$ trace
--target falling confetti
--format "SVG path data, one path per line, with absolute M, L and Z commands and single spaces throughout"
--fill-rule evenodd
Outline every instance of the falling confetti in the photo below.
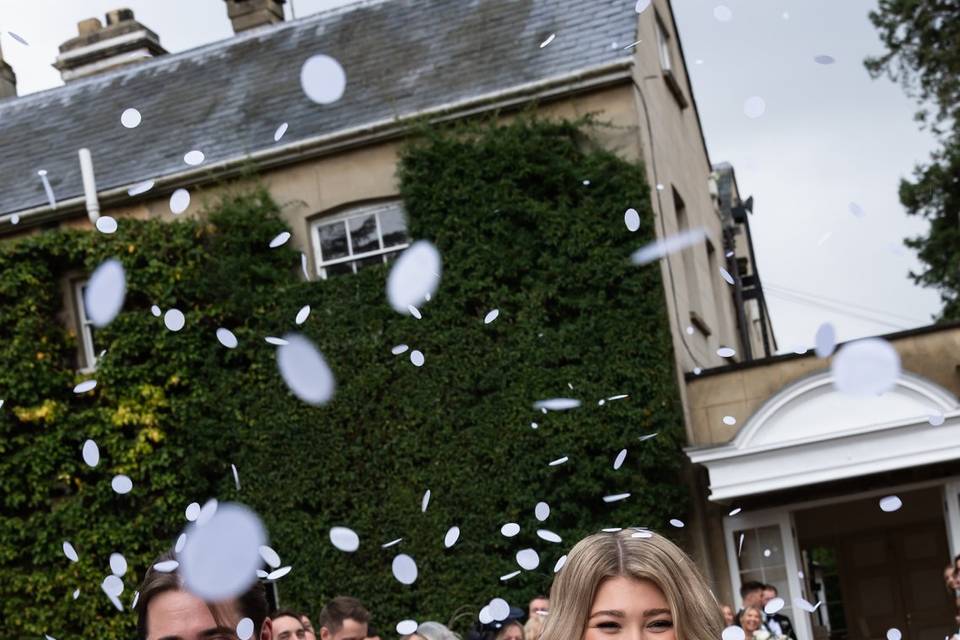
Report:
M 113 234 L 118 229 L 117 221 L 113 217 L 107 216 L 101 216 L 96 220 L 95 225 L 96 229 L 102 233 L 107 234 Z
M 185 154 L 183 160 L 187 165 L 192 166 L 197 166 L 203 163 L 205 159 L 205 156 L 203 152 L 198 150 L 192 150 Z
M 289 240 L 291 236 L 290 232 L 286 231 L 283 231 L 271 240 L 269 244 L 269 248 L 277 248 L 286 244 Z
M 279 554 L 274 549 L 267 545 L 261 545 L 258 549 L 258 553 L 263 560 L 271 569 L 275 569 L 281 567 L 281 560 Z
M 395 346 L 390 350 L 393 355 L 400 355 L 408 351 L 409 349 L 408 345 L 404 344 L 400 344 Z
M 764 612 L 769 615 L 773 615 L 777 613 L 784 608 L 785 602 L 782 598 L 774 597 L 767 602 L 764 606 Z
M 639 230 L 640 226 L 640 216 L 636 209 L 632 208 L 628 208 L 624 214 L 624 222 L 629 232 L 635 232 Z
M 84 306 L 91 323 L 98 328 L 106 326 L 115 318 L 122 308 L 126 294 L 126 276 L 123 267 L 117 259 L 109 259 L 98 266 L 91 276 L 84 291 Z
M 613 469 L 618 470 L 622 467 L 627 455 L 627 449 L 623 448 L 617 455 L 613 463 Z
M 944 424 L 945 420 L 945 416 L 941 413 L 937 413 L 929 416 L 928 421 L 931 426 L 940 426 Z
M 733 348 L 729 347 L 720 347 L 716 352 L 719 357 L 724 358 L 730 358 L 735 356 L 736 352 Z
M 343 96 L 346 86 L 346 73 L 338 61 L 328 55 L 318 54 L 312 56 L 305 61 L 301 68 L 300 78 L 301 86 L 306 96 L 312 101 L 319 104 L 331 104 L 338 101 Z
M 238 346 L 238 341 L 233 332 L 228 329 L 222 327 L 217 329 L 216 336 L 219 342 L 226 348 L 233 349 Z
M 731 416 L 724 416 L 722 420 L 724 424 L 728 426 L 732 426 L 736 425 L 737 421 L 735 417 Z
M 66 557 L 72 562 L 78 562 L 79 558 L 77 553 L 74 547 L 69 541 L 65 541 L 62 545 L 63 552 Z
M 421 502 L 421 513 L 425 513 L 428 507 L 430 500 L 431 496 L 431 492 L 428 488 L 423 495 Z
M 517 570 L 504 575 L 500 576 L 500 581 L 507 581 L 523 573 L 519 570 Z
M 308 305 L 304 305 L 298 312 L 295 319 L 295 323 L 298 325 L 302 325 L 307 320 L 309 316 L 312 308 Z
M 501 534 L 505 537 L 509 538 L 518 535 L 520 531 L 520 526 L 516 523 L 510 522 L 505 524 L 501 528 Z
M 581 405 L 581 401 L 576 399 L 566 398 L 554 398 L 535 402 L 533 406 L 535 409 L 542 410 L 559 411 L 577 408 Z
M 351 529 L 344 527 L 332 527 L 329 533 L 330 540 L 334 547 L 342 551 L 350 553 L 355 552 L 359 547 L 360 540 L 358 535 Z
M 898 511 L 903 505 L 902 501 L 898 496 L 892 495 L 894 496 L 887 496 L 880 499 L 879 504 L 881 510 L 888 513 Z
M 733 285 L 736 283 L 732 275 L 723 267 L 719 267 L 719 272 L 721 276 L 728 284 Z
M 259 549 L 265 544 L 266 534 L 260 519 L 248 508 L 239 504 L 229 503 L 220 506 L 213 518 L 203 526 L 192 524 L 187 531 L 187 542 L 180 557 L 182 578 L 187 589 L 199 598 L 212 602 L 218 602 L 234 598 L 248 589 L 253 582 L 261 560 Z
M 28 42 L 21 36 L 16 33 L 11 31 L 6 31 L 13 39 L 22 44 L 26 46 L 29 46 Z
M 174 215 L 178 215 L 184 212 L 189 207 L 191 198 L 188 190 L 180 188 L 174 191 L 169 202 L 169 208 Z
M 439 283 L 442 266 L 440 254 L 434 246 L 428 241 L 421 240 L 414 243 L 399 256 L 391 269 L 387 282 L 387 292 L 388 300 L 395 311 L 408 314 L 410 306 L 417 307 L 434 294 Z
M 836 343 L 836 333 L 832 324 L 828 323 L 823 323 L 818 329 L 815 336 L 815 353 L 820 358 L 828 358 L 834 351 Z
M 444 538 L 444 544 L 445 548 L 451 548 L 458 540 L 460 536 L 460 528 L 456 526 L 451 526 L 448 530 Z
M 603 501 L 607 503 L 611 503 L 621 501 L 626 499 L 630 497 L 631 493 L 622 493 L 618 494 L 608 495 L 603 497 Z
M 848 205 L 848 209 L 850 213 L 856 217 L 861 218 L 865 216 L 865 212 L 860 205 L 855 202 L 850 202 Z
M 632 263 L 639 266 L 653 262 L 671 254 L 701 243 L 706 237 L 705 229 L 697 228 L 669 236 L 662 240 L 657 240 L 639 249 L 632 254 L 631 259 Z
M 56 199 L 51 185 L 47 177 L 47 170 L 42 169 L 37 172 L 41 179 L 49 204 L 52 209 L 57 209 L 57 204 Z
M 293 567 L 289 566 L 286 566 L 275 570 L 271 572 L 267 575 L 267 580 L 271 581 L 275 581 L 280 579 L 284 577 L 290 573 Z
M 97 380 L 86 380 L 76 385 L 73 390 L 75 394 L 85 393 L 94 389 L 97 385 Z
M 396 632 L 402 636 L 414 634 L 417 630 L 419 625 L 415 620 L 410 619 L 399 622 L 396 626 Z
M 817 64 L 824 65 L 831 65 L 835 63 L 835 58 L 829 55 L 823 54 L 814 56 L 814 60 Z
M 109 558 L 109 563 L 112 574 L 118 577 L 122 577 L 126 573 L 128 566 L 126 561 L 122 554 L 116 553 L 112 553 Z
M 549 466 L 556 466 L 561 465 L 567 462 L 570 459 L 566 456 L 564 456 L 554 460 L 549 463 Z
M 567 555 L 564 555 L 559 558 L 554 567 L 554 573 L 558 573 L 562 569 L 565 564 L 567 559 Z
M 900 375 L 901 367 L 899 353 L 886 341 L 875 337 L 851 342 L 838 351 L 831 364 L 831 370 L 835 388 L 840 392 L 856 396 L 875 396 L 886 392 L 893 388 Z
M 279 125 L 275 131 L 273 138 L 275 142 L 279 142 L 283 137 L 287 131 L 288 127 L 288 123 L 285 122 Z
M 552 33 L 540 44 L 540 48 L 543 49 L 554 41 L 556 34 Z M 585 181 L 585 184 L 589 184 L 589 181 Z
M 168 310 L 164 315 L 164 323 L 167 329 L 174 332 L 180 331 L 185 326 L 185 315 L 179 310 L 174 308 Z
M 416 563 L 413 558 L 405 554 L 399 554 L 394 559 L 392 563 L 392 571 L 396 580 L 405 585 L 412 585 L 416 580 L 418 576 L 418 571 Z
M 200 514 L 201 508 L 200 504 L 196 502 L 193 502 L 186 507 L 185 512 L 185 517 L 188 522 L 193 522 L 197 520 Z
M 635 11 L 638 15 L 642 13 L 651 5 L 651 0 L 637 0 L 635 7 Z
M 686 524 L 682 521 L 678 519 L 671 519 L 669 522 L 670 525 L 676 528 L 684 528 Z
M 84 442 L 82 449 L 82 458 L 85 464 L 92 468 L 98 466 L 100 459 L 100 453 L 97 444 L 92 440 L 89 439 Z
M 128 188 L 128 195 L 133 196 L 139 195 L 145 193 L 153 188 L 155 184 L 155 180 L 149 179 L 136 184 Z
M 516 552 L 516 562 L 523 570 L 531 571 L 535 569 L 539 566 L 540 560 L 539 554 L 532 548 L 526 548 Z
M 537 503 L 534 510 L 535 516 L 538 521 L 543 522 L 547 520 L 550 515 L 550 508 L 548 503 L 542 501 Z
M 413 350 L 410 354 L 410 361 L 417 367 L 421 367 L 425 364 L 425 359 L 424 355 L 421 351 L 417 350 Z
M 298 334 L 288 334 L 285 338 L 289 344 L 277 348 L 277 359 L 280 372 L 289 389 L 304 402 L 316 406 L 323 405 L 331 399 L 336 388 L 333 374 L 323 357 L 310 340 Z
M 236 633 L 239 640 L 250 640 L 255 632 L 254 623 L 252 619 L 247 616 L 239 621 L 236 627 Z
M 725 628 L 721 633 L 722 640 L 745 640 L 745 632 L 740 626 L 732 625 Z
M 886 632 L 886 636 L 887 640 L 902 640 L 902 634 L 899 630 L 895 628 L 891 628 Z
M 554 543 L 558 543 L 562 542 L 561 537 L 557 534 L 551 531 L 544 529 L 537 529 L 537 536 L 542 539 L 548 542 Z
M 737 515 L 742 512 L 742 508 L 738 507 L 731 510 L 728 514 L 728 516 L 732 517 Z
M 766 104 L 763 98 L 756 96 L 751 96 L 745 100 L 743 107 L 744 114 L 751 119 L 755 119 L 764 115 L 766 108 Z
M 134 108 L 128 108 L 122 112 L 120 120 L 122 125 L 126 128 L 131 129 L 138 127 L 142 120 L 141 112 Z
M 493 309 L 487 313 L 484 319 L 484 324 L 489 324 L 493 322 L 498 318 L 500 313 L 498 309 Z
M 132 480 L 128 476 L 120 474 L 113 477 L 111 484 L 112 489 L 118 494 L 123 495 L 127 494 L 132 490 L 133 486 Z

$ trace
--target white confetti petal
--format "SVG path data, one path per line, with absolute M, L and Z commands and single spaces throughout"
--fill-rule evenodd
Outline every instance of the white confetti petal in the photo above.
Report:
M 236 490 L 240 491 L 241 486 L 238 472 L 237 468 L 234 464 L 230 464 L 235 482 Z
M 745 100 L 743 107 L 744 114 L 751 119 L 755 119 L 764 115 L 766 108 L 766 104 L 762 97 L 756 96 L 752 96 Z
M 742 512 L 742 508 L 738 507 L 731 510 L 727 515 L 732 517 L 737 515 Z
M 343 96 L 346 86 L 346 74 L 339 62 L 330 56 L 320 54 L 312 56 L 306 60 L 301 68 L 300 80 L 303 91 L 310 100 L 319 104 L 331 104 L 337 101 Z
M 75 549 L 72 544 L 68 541 L 64 541 L 62 545 L 63 553 L 70 561 L 74 562 L 78 562 L 78 555 Z
M 421 367 L 425 364 L 425 359 L 424 355 L 421 351 L 417 350 L 413 350 L 410 354 L 410 361 L 417 367 Z
M 274 136 L 274 141 L 279 142 L 287 131 L 288 127 L 288 123 L 284 122 L 284 123 L 280 124 L 275 131 Z
M 549 463 L 549 466 L 556 466 L 561 465 L 565 463 L 569 460 L 569 456 L 564 456 L 554 460 Z
M 111 234 L 115 233 L 118 227 L 116 219 L 107 215 L 102 215 L 95 221 L 95 226 L 99 232 L 106 234 Z
M 396 545 L 400 543 L 403 539 L 404 538 L 397 538 L 381 545 L 381 548 L 388 548 Z
M 329 533 L 330 540 L 334 547 L 342 551 L 350 553 L 355 552 L 359 547 L 360 540 L 358 535 L 352 530 L 345 527 L 332 527 Z
M 895 628 L 887 629 L 886 636 L 887 640 L 902 640 L 902 634 L 899 630 Z
M 898 510 L 902 507 L 902 501 L 898 496 L 892 495 L 894 496 L 886 496 L 879 501 L 879 505 L 882 511 L 887 512 L 894 512 Z
M 624 500 L 630 497 L 631 493 L 621 493 L 619 494 L 608 495 L 603 497 L 603 502 L 610 503 Z
M 716 352 L 719 357 L 724 358 L 730 358 L 735 356 L 736 352 L 733 348 L 729 347 L 721 347 Z
M 160 317 L 162 314 L 162 310 L 156 305 L 152 305 L 151 308 L 151 313 L 156 317 Z
M 112 574 L 121 578 L 126 572 L 128 567 L 127 562 L 122 554 L 116 553 L 112 553 L 109 558 L 109 562 Z
M 858 396 L 872 396 L 879 395 L 893 388 L 900 375 L 900 357 L 896 350 L 885 340 L 874 338 L 868 338 L 850 343 L 841 348 L 832 361 L 831 368 L 835 388 L 842 393 Z
M 117 494 L 124 495 L 128 493 L 132 490 L 133 486 L 132 480 L 128 476 L 120 474 L 113 477 L 111 484 L 112 488 Z
M 274 549 L 267 545 L 262 545 L 258 548 L 258 552 L 261 558 L 271 569 L 278 569 L 281 565 L 281 560 L 279 554 Z
M 431 496 L 431 492 L 428 488 L 422 496 L 421 507 L 421 511 L 424 512 L 427 510 L 430 500 Z
M 567 555 L 564 555 L 559 558 L 554 567 L 554 573 L 558 573 L 562 569 L 565 564 L 567 559 Z
M 103 327 L 110 323 L 120 311 L 124 303 L 126 292 L 126 280 L 124 268 L 117 259 L 108 259 L 99 265 L 91 276 L 84 291 L 84 307 L 91 322 L 98 328 Z
M 928 421 L 931 426 L 940 426 L 944 424 L 945 420 L 945 416 L 941 413 L 937 413 L 929 416 Z
M 643 265 L 653 262 L 671 254 L 701 243 L 706 237 L 706 231 L 700 227 L 666 237 L 665 239 L 659 239 L 640 248 L 631 255 L 631 261 L 636 265 Z
M 76 588 L 72 594 L 73 600 L 77 600 L 79 597 L 80 593 L 80 589 L 78 588 Z
M 128 196 L 136 196 L 145 193 L 154 187 L 155 183 L 154 179 L 149 179 L 135 184 L 128 188 Z
M 289 344 L 277 348 L 278 365 L 282 376 L 289 389 L 304 402 L 315 406 L 323 405 L 331 399 L 335 390 L 335 382 L 332 372 L 323 357 L 310 340 L 300 334 L 287 334 L 285 338 Z
M 442 263 L 440 255 L 436 248 L 428 241 L 421 240 L 414 243 L 401 254 L 392 267 L 387 282 L 387 295 L 390 304 L 395 311 L 402 313 L 409 313 L 409 306 L 417 307 L 436 292 L 442 270 Z
M 123 581 L 117 575 L 108 575 L 103 579 L 101 586 L 102 590 L 109 596 L 117 597 L 123 593 L 124 587 Z
M 776 597 L 768 601 L 764 606 L 764 612 L 769 615 L 777 614 L 785 606 L 785 602 L 782 598 Z
M 538 537 L 548 542 L 557 543 L 563 542 L 562 541 L 561 537 L 557 534 L 551 531 L 543 529 L 538 529 L 537 532 Z
M 516 560 L 519 566 L 524 570 L 531 571 L 535 569 L 539 566 L 540 560 L 539 554 L 533 548 L 527 548 L 521 550 L 516 553 Z
M 836 333 L 832 324 L 828 323 L 822 323 L 818 329 L 815 336 L 815 349 L 816 355 L 820 358 L 827 358 L 833 353 L 836 343 Z
M 396 632 L 402 636 L 414 634 L 417 630 L 419 625 L 415 620 L 409 619 L 398 622 L 396 626 Z
M 418 576 L 417 566 L 413 558 L 405 554 L 399 554 L 394 559 L 392 563 L 392 571 L 394 576 L 401 584 L 408 585 L 412 585 L 416 580 Z
M 551 33 L 540 45 L 541 49 L 547 46 L 552 43 L 556 36 L 556 34 Z M 589 181 L 585 181 L 585 184 L 589 185 Z
M 577 399 L 567 398 L 553 398 L 535 402 L 533 405 L 535 409 L 542 410 L 548 410 L 557 411 L 573 409 L 581 406 L 581 401 Z
M 448 530 L 444 538 L 444 544 L 445 548 L 450 548 L 458 541 L 460 534 L 460 528 L 456 526 L 451 526 Z
M 222 327 L 217 329 L 216 336 L 221 345 L 227 348 L 232 349 L 238 347 L 238 341 L 234 333 L 228 329 Z
M 408 345 L 404 344 L 400 344 L 395 346 L 390 350 L 393 355 L 399 355 L 405 353 L 409 349 Z
M 651 0 L 637 0 L 635 7 L 635 11 L 638 15 L 642 13 L 651 5 Z
M 198 514 L 196 521 L 196 526 L 204 526 L 211 520 L 216 513 L 219 507 L 219 502 L 215 499 L 210 499 L 202 506 Z
M 646 434 L 640 437 L 639 436 L 639 441 L 645 441 L 653 438 L 657 436 L 659 432 L 654 432 L 650 434 Z
M 189 207 L 191 199 L 189 191 L 185 189 L 181 188 L 174 191 L 170 197 L 169 208 L 174 215 L 178 215 L 184 212 Z
M 277 248 L 287 243 L 292 235 L 287 231 L 283 231 L 276 236 L 270 241 L 269 246 L 271 248 Z
M 164 315 L 164 324 L 168 330 L 176 332 L 180 331 L 185 326 L 185 316 L 181 311 L 175 308 L 173 308 L 166 311 Z
M 685 523 L 681 520 L 677 519 L 670 519 L 669 524 L 674 527 L 677 528 L 683 528 L 685 527 Z
M 309 316 L 312 308 L 308 305 L 304 305 L 298 312 L 296 316 L 295 321 L 297 325 L 302 325 L 307 320 Z
M 83 460 L 88 466 L 95 467 L 99 464 L 100 458 L 100 454 L 99 449 L 95 441 L 89 439 L 84 442 L 82 450 L 82 456 Z
M 624 448 L 619 452 L 614 461 L 613 466 L 613 470 L 619 470 L 622 466 L 626 458 L 628 451 Z
M 735 417 L 731 416 L 725 416 L 721 419 L 723 423 L 728 426 L 732 426 L 736 425 L 737 421 Z
M 254 633 L 254 623 L 252 619 L 248 617 L 245 617 L 239 621 L 236 627 L 236 633 L 239 640 L 250 640 Z
M 187 537 L 185 533 L 181 533 L 177 540 L 175 544 L 174 550 L 176 554 L 181 553 L 186 542 Z
M 201 510 L 201 506 L 198 502 L 193 502 L 186 507 L 185 512 L 185 517 L 187 521 L 192 522 L 196 521 L 200 514 Z
M 635 208 L 628 208 L 624 214 L 624 222 L 629 232 L 635 232 L 639 230 L 641 221 L 639 214 Z
M 136 128 L 141 123 L 142 117 L 140 112 L 134 108 L 129 108 L 123 111 L 120 118 L 122 126 L 129 129 Z
M 542 501 L 537 503 L 534 510 L 535 516 L 538 521 L 542 522 L 546 521 L 549 517 L 551 511 L 548 503 Z
M 270 336 L 264 338 L 266 343 L 276 346 L 284 346 L 290 344 L 286 339 Z
M 835 63 L 835 58 L 829 55 L 823 54 L 814 56 L 814 60 L 817 64 L 826 65 L 830 65 Z
M 292 570 L 292 566 L 286 566 L 275 570 L 269 573 L 266 580 L 274 581 L 278 580 L 284 577 L 289 574 Z
M 419 309 L 411 305 L 407 307 L 410 315 L 419 320 L 422 319 L 422 314 Z
M 205 159 L 203 152 L 196 150 L 191 150 L 185 155 L 183 159 L 186 164 L 192 166 L 197 166 L 203 163 Z
M 217 602 L 231 599 L 246 591 L 255 580 L 256 570 L 260 565 L 259 547 L 265 544 L 266 534 L 260 519 L 253 512 L 243 505 L 229 503 L 220 506 L 213 518 L 205 526 L 189 525 L 187 542 L 180 557 L 182 578 L 188 590 L 203 600 Z
M 521 574 L 521 570 L 517 570 L 501 576 L 500 577 L 500 581 L 506 581 L 511 579 Z
M 510 606 L 503 598 L 493 598 L 488 605 L 490 613 L 494 621 L 501 622 L 507 619 L 510 614 Z
M 519 524 L 513 522 L 509 522 L 501 526 L 501 534 L 505 537 L 514 537 L 520 532 L 520 528 Z
M 719 272 L 721 276 L 728 284 L 733 285 L 736 283 L 732 275 L 723 267 L 719 267 Z
M 20 43 L 26 46 L 29 46 L 28 42 L 21 36 L 14 32 L 10 31 L 6 32 L 13 38 Z
M 161 573 L 171 573 L 175 571 L 180 565 L 179 561 L 175 560 L 169 560 L 163 561 L 153 564 L 153 569 Z
M 813 605 L 804 599 L 796 596 L 793 600 L 794 605 L 798 608 L 806 612 L 811 613 L 815 612 L 820 605 L 818 601 L 817 605 Z
M 745 631 L 740 627 L 732 624 L 724 629 L 721 636 L 723 640 L 745 640 Z
M 484 319 L 484 324 L 489 324 L 495 321 L 498 317 L 500 313 L 498 309 L 493 309 L 487 313 Z

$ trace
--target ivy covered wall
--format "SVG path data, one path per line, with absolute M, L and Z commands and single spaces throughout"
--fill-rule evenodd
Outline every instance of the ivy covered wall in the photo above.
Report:
M 685 517 L 687 494 L 679 479 L 683 428 L 659 266 L 633 267 L 628 254 L 654 236 L 644 171 L 593 145 L 576 123 L 519 122 L 428 132 L 407 146 L 398 173 L 412 237 L 432 240 L 444 256 L 443 280 L 420 320 L 392 312 L 383 293 L 388 266 L 317 282 L 302 281 L 297 251 L 267 245 L 285 226 L 264 190 L 227 196 L 198 219 L 170 222 L 122 220 L 116 235 L 70 230 L 47 231 L 0 245 L 0 514 L 0 613 L 6 633 L 120 640 L 133 636 L 134 613 L 115 611 L 100 589 L 111 551 L 123 553 L 130 565 L 121 599 L 127 606 L 150 561 L 173 543 L 185 524 L 185 505 L 211 497 L 245 502 L 262 515 L 273 546 L 294 570 L 279 582 L 281 603 L 316 613 L 328 597 L 353 594 L 367 602 L 386 637 L 401 618 L 448 620 L 459 610 L 471 612 L 454 625 L 462 630 L 494 595 L 524 607 L 528 597 L 548 590 L 555 562 L 579 537 L 604 526 L 647 526 L 669 533 L 668 519 Z M 74 394 L 76 336 L 54 319 L 63 307 L 62 274 L 90 270 L 111 255 L 123 261 L 128 277 L 127 305 L 115 321 L 97 334 L 97 349 L 106 349 L 93 392 Z M 291 396 L 277 372 L 274 348 L 263 339 L 297 329 L 321 348 L 337 379 L 337 394 L 325 408 L 310 407 Z M 417 559 L 420 578 L 407 588 L 391 577 L 391 559 L 401 551 Z M 362 539 L 356 554 L 338 552 L 328 540 L 330 526 L 352 527 Z M 529 546 L 541 552 L 541 566 L 502 583 L 500 577 L 516 570 L 515 552 Z M 561 396 L 582 399 L 580 409 L 543 414 L 531 407 L 536 400 Z M 152 304 L 185 312 L 186 328 L 172 333 L 149 311 Z M 80 456 L 86 438 L 97 440 L 103 460 L 91 470 Z M 390 348 L 404 343 L 426 355 L 422 369 Z M 135 489 L 122 497 L 109 484 L 117 472 L 131 476 Z M 622 223 L 627 206 L 641 211 L 642 229 L 631 234 Z M 214 336 L 221 325 L 237 334 L 239 347 L 228 351 Z M 542 499 L 553 509 L 546 523 L 536 522 L 533 506 Z M 460 542 L 445 550 L 443 536 L 453 524 L 462 528 Z M 64 539 L 76 546 L 80 562 L 70 564 L 60 549 Z M 522 526 L 518 537 L 503 538 L 499 527 L 510 520 Z M 293 319 L 304 304 L 313 309 L 305 325 L 297 328 Z M 564 537 L 558 545 L 537 538 L 538 527 Z M 629 449 L 623 468 L 613 470 L 613 460 L 622 448 Z M 624 491 L 630 498 L 609 504 L 601 498 Z M 428 488 L 433 496 L 424 514 L 420 499 Z M 496 307 L 501 316 L 489 325 L 483 316 Z M 235 487 L 230 463 L 238 467 L 241 489 Z

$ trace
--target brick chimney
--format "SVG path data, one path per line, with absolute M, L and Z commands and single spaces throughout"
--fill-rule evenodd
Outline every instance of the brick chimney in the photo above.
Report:
M 227 12 L 235 34 L 248 30 L 284 21 L 284 5 L 287 0 L 224 0 L 227 4 Z
M 92 75 L 139 62 L 168 53 L 161 45 L 157 34 L 134 19 L 134 12 L 128 9 L 118 9 L 106 13 L 106 27 L 96 18 L 89 18 L 78 23 L 78 36 L 60 45 L 60 53 L 53 66 L 59 70 L 65 82 Z
M 17 93 L 16 88 L 16 75 L 11 67 L 3 58 L 2 48 L 0 50 L 0 100 L 11 97 L 16 97 Z

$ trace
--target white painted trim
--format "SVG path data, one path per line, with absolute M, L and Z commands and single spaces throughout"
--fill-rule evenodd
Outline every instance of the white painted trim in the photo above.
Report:
M 400 199 L 387 199 L 376 202 L 360 204 L 340 211 L 334 214 L 326 216 L 321 215 L 309 220 L 309 228 L 314 253 L 313 258 L 317 275 L 323 279 L 327 279 L 326 268 L 338 264 L 351 262 L 371 257 L 388 255 L 401 252 L 409 246 L 409 242 L 384 248 L 380 221 L 380 211 L 390 205 L 398 205 L 406 225 L 407 215 Z M 348 249 L 348 255 L 340 258 L 323 261 L 319 235 L 320 227 L 340 222 L 345 223 L 353 218 L 374 215 L 377 227 L 379 249 L 358 254 L 354 254 L 348 224 L 346 228 Z

